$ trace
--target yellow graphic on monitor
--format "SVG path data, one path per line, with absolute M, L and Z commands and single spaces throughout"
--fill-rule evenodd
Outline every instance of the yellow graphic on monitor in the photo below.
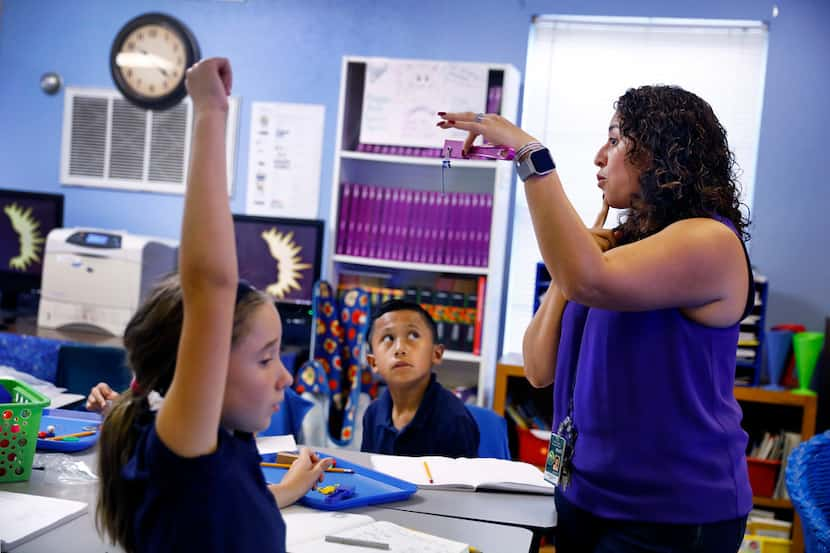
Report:
M 9 268 L 24 272 L 32 263 L 41 261 L 40 255 L 42 251 L 45 240 L 39 231 L 40 223 L 32 217 L 32 207 L 25 209 L 13 203 L 4 207 L 3 211 L 9 219 L 13 229 L 18 236 L 20 247 L 19 254 L 9 260 Z
M 265 231 L 261 235 L 268 245 L 271 255 L 276 262 L 277 281 L 266 286 L 266 292 L 277 299 L 283 299 L 292 289 L 300 290 L 299 280 L 303 277 L 301 271 L 312 266 L 303 262 L 299 255 L 303 248 L 293 241 L 294 232 L 282 233 L 278 232 L 275 227 Z

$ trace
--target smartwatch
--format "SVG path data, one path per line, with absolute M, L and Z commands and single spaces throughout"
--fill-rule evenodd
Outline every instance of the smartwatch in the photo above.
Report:
M 516 162 L 518 175 L 521 180 L 525 181 L 530 177 L 536 175 L 545 175 L 550 173 L 555 170 L 556 166 L 547 148 L 540 148 L 531 152 L 521 160 Z

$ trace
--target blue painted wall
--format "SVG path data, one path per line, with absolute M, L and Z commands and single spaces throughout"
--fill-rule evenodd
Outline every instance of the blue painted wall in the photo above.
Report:
M 146 11 L 165 11 L 185 21 L 198 37 L 204 56 L 225 55 L 234 63 L 234 93 L 242 98 L 233 211 L 243 212 L 251 100 L 325 104 L 326 113 L 319 217 L 327 217 L 331 186 L 341 61 L 343 54 L 512 63 L 525 75 L 527 39 L 531 15 L 544 13 L 770 20 L 772 0 L 699 0 L 683 6 L 658 0 L 564 0 L 549 3 L 535 0 L 422 1 L 250 0 L 232 3 L 215 0 L 4 0 L 0 6 L 0 186 L 66 194 L 66 224 L 126 229 L 134 233 L 178 237 L 182 199 L 176 196 L 59 186 L 59 165 L 63 94 L 48 97 L 37 88 L 40 75 L 47 71 L 59 72 L 67 85 L 112 88 L 107 62 L 111 41 L 123 22 Z M 825 59 L 830 50 L 830 34 L 822 31 L 830 22 L 830 3 L 820 0 L 780 0 L 780 16 L 771 22 L 766 88 L 754 213 L 753 261 L 771 279 L 770 321 L 801 321 L 816 329 L 830 309 L 830 258 L 825 240 L 830 226 L 824 220 L 830 196 L 823 159 L 827 147 L 828 111 L 825 99 L 830 80 Z

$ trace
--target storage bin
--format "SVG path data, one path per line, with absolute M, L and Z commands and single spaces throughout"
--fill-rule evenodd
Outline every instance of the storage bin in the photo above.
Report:
M 27 481 L 30 477 L 42 412 L 51 402 L 47 397 L 22 383 L 8 378 L 0 378 L 0 384 L 12 398 L 10 403 L 0 403 L 0 482 Z
M 761 497 L 772 497 L 780 468 L 782 464 L 780 460 L 773 461 L 769 460 L 764 460 L 748 457 L 747 460 L 750 484 L 754 495 Z
M 534 435 L 530 430 L 517 427 L 518 441 L 518 460 L 542 467 L 545 465 L 549 440 L 542 439 Z

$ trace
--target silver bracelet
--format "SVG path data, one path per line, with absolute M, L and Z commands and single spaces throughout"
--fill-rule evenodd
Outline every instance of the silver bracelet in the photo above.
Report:
M 536 141 L 532 141 L 522 146 L 516 153 L 514 157 L 515 162 L 518 164 L 520 160 L 524 157 L 524 155 L 530 152 L 539 150 L 545 148 L 541 143 Z

